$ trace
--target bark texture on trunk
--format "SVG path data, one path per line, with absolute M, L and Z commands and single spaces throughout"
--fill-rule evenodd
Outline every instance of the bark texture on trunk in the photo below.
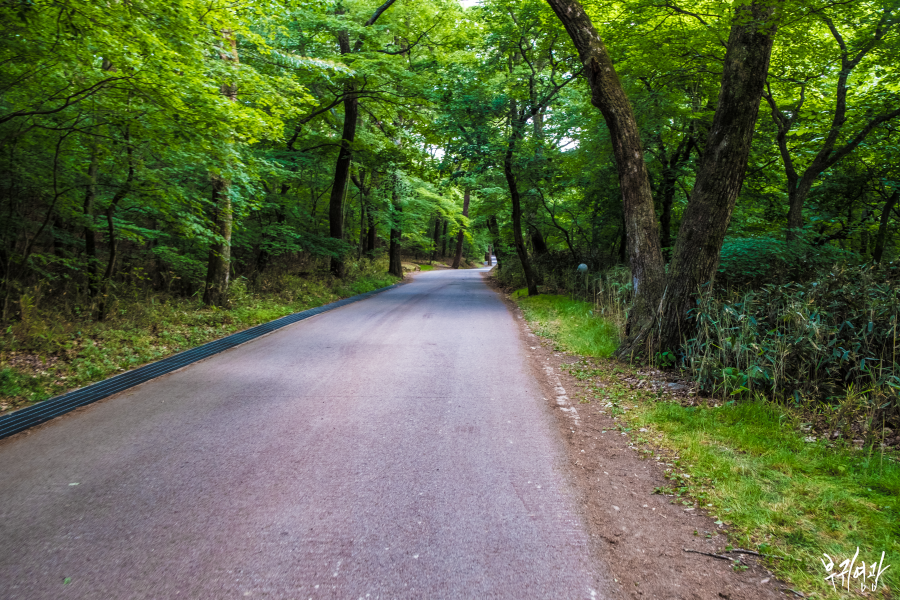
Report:
M 515 248 L 522 267 L 525 278 L 529 296 L 538 296 L 537 284 L 529 260 L 522 230 L 522 219 L 521 200 L 517 182 L 513 169 L 513 155 L 516 136 L 512 135 L 504 159 L 504 173 L 510 193 L 512 202 L 512 219 Z
M 683 216 L 668 273 L 665 292 L 660 302 L 658 322 L 628 339 L 617 351 L 619 357 L 677 348 L 689 329 L 687 311 L 695 305 L 695 297 L 711 288 L 718 267 L 721 249 L 739 191 L 742 185 L 770 60 L 773 40 L 776 29 L 774 3 L 761 0 L 736 7 L 728 42 L 718 102 L 691 198 Z
M 227 295 L 230 276 L 230 261 L 233 214 L 231 199 L 228 193 L 228 184 L 221 178 L 216 175 L 213 179 L 213 186 L 212 199 L 215 206 L 215 233 L 219 236 L 219 240 L 211 246 L 208 262 L 206 284 L 203 298 L 203 302 L 208 305 L 223 306 L 227 303 Z
M 344 92 L 351 95 L 345 96 L 344 105 L 344 120 L 341 145 L 335 169 L 334 181 L 331 189 L 329 205 L 329 236 L 335 239 L 343 239 L 343 228 L 344 199 L 349 181 L 352 158 L 352 150 L 351 146 L 355 139 L 358 119 L 358 98 L 351 93 L 355 90 L 352 85 L 347 85 Z M 345 266 L 343 257 L 331 257 L 331 272 L 338 277 L 345 277 Z
M 464 230 L 461 226 L 457 238 L 457 242 L 455 255 L 451 268 L 458 269 L 460 265 L 462 255 L 464 236 Z M 467 217 L 470 203 L 470 191 L 467 187 L 464 192 L 463 217 Z
M 448 233 L 449 221 L 445 220 L 443 224 L 442 237 L 442 242 L 441 257 L 443 258 L 447 256 L 448 240 Z
M 627 252 L 635 295 L 634 303 L 628 317 L 626 333 L 643 330 L 652 323 L 664 288 L 665 270 L 660 244 L 659 233 L 650 184 L 638 127 L 630 104 L 603 42 L 578 0 L 547 0 L 572 39 L 582 61 L 591 91 L 591 103 L 600 110 L 610 132 L 622 196 L 627 236 Z

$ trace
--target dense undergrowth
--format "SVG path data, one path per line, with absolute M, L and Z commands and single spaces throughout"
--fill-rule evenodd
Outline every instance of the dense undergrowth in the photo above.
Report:
M 77 388 L 237 331 L 296 312 L 393 284 L 398 279 L 386 274 L 386 260 L 363 260 L 351 266 L 347 278 L 337 280 L 322 269 L 307 270 L 301 275 L 283 271 L 270 273 L 254 282 L 240 278 L 231 284 L 228 308 L 205 307 L 198 296 L 188 298 L 138 289 L 122 290 L 111 300 L 111 307 L 105 321 L 92 320 L 90 306 L 68 305 L 60 298 L 44 298 L 34 295 L 25 298 L 21 319 L 7 327 L 0 336 L 0 412 L 43 400 L 70 389 Z
M 680 349 L 658 353 L 650 359 L 659 366 L 678 369 L 698 383 L 703 393 L 719 397 L 752 397 L 759 393 L 771 401 L 786 402 L 820 414 L 828 435 L 871 440 L 883 426 L 900 432 L 900 334 L 900 262 L 887 263 L 879 266 L 830 263 L 841 251 L 804 244 L 789 245 L 740 240 L 726 244 L 720 283 L 701 294 L 697 307 L 690 312 L 693 328 Z M 630 275 L 622 266 L 581 274 L 545 259 L 553 268 L 540 271 L 541 293 L 560 294 L 587 302 L 592 314 L 617 327 L 621 338 L 631 294 Z M 497 278 L 504 287 L 520 287 L 524 280 L 514 258 Z M 792 258 L 808 269 L 804 274 L 787 264 Z M 761 275 L 773 283 L 759 284 Z
M 836 411 L 844 410 L 848 399 L 858 399 L 867 413 L 866 431 L 872 431 L 872 421 L 900 425 L 900 356 L 898 352 L 898 317 L 900 313 L 900 264 L 894 263 L 881 267 L 839 267 L 808 282 L 764 286 L 756 290 L 727 292 L 704 298 L 695 313 L 696 332 L 687 342 L 678 358 L 672 357 L 672 362 L 685 367 L 707 392 L 731 396 L 759 392 L 773 399 L 790 401 L 796 404 L 818 404 Z
M 577 318 L 593 311 L 592 303 L 559 295 L 528 296 L 514 294 L 535 333 L 552 339 L 558 348 L 581 355 L 572 372 L 596 374 L 596 396 L 581 401 L 606 404 L 645 455 L 675 456 L 665 474 L 671 484 L 656 490 L 677 504 L 704 509 L 729 531 L 731 545 L 768 554 L 767 565 L 781 578 L 814 598 L 847 597 L 846 591 L 834 590 L 825 582 L 824 553 L 833 558 L 836 570 L 859 549 L 858 562 L 877 562 L 885 552 L 882 568 L 891 565 L 880 577 L 876 597 L 889 598 L 900 586 L 900 466 L 896 452 L 882 446 L 883 436 L 859 447 L 846 437 L 828 439 L 811 435 L 814 425 L 807 407 L 773 402 L 763 395 L 745 393 L 723 399 L 664 398 L 649 390 L 632 388 L 625 380 L 637 381 L 648 377 L 637 368 L 595 358 L 608 356 L 607 346 L 583 342 L 608 337 L 612 324 L 598 317 Z

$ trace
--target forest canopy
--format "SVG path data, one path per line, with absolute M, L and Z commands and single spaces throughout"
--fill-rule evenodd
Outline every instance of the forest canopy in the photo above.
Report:
M 837 265 L 887 265 L 898 256 L 900 79 L 896 76 L 900 6 L 896 0 L 757 0 L 730 4 L 700 0 L 670 1 L 478 0 L 193 1 L 6 0 L 0 4 L 3 43 L 0 47 L 0 211 L 0 321 L 17 322 L 35 297 L 53 298 L 67 314 L 102 320 L 120 295 L 158 293 L 197 298 L 209 305 L 228 305 L 230 283 L 238 279 L 253 285 L 268 273 L 319 270 L 341 279 L 351 264 L 387 257 L 387 269 L 400 276 L 402 257 L 479 261 L 493 251 L 508 282 L 536 292 L 583 262 L 593 274 L 623 263 L 632 273 L 627 353 L 633 356 L 656 326 L 660 351 L 679 346 L 690 325 L 690 306 L 702 286 L 734 287 L 807 281 Z

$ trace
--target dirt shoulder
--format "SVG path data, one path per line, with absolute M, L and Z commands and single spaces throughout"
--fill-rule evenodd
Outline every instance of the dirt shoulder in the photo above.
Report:
M 543 396 L 552 410 L 567 453 L 569 475 L 577 491 L 597 554 L 628 598 L 711 600 L 768 599 L 801 596 L 779 581 L 751 555 L 729 552 L 726 558 L 739 559 L 740 563 L 696 553 L 723 555 L 729 548 L 727 530 L 698 509 L 675 504 L 674 499 L 653 492 L 671 483 L 665 479 L 666 459 L 642 458 L 641 448 L 632 440 L 632 432 L 621 432 L 628 427 L 614 418 L 600 401 L 581 403 L 598 384 L 579 380 L 569 373 L 572 364 L 580 361 L 580 357 L 555 351 L 555 342 L 533 334 L 516 303 L 494 286 L 520 325 L 522 342 L 528 349 L 533 374 L 542 386 Z

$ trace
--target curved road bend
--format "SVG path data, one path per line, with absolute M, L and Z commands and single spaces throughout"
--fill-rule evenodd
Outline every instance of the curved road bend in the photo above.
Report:
M 288 327 L 122 393 L 32 431 L 0 442 L 0 599 L 129 598 L 473 598 L 605 598 L 602 580 L 590 558 L 586 533 L 561 469 L 562 451 L 536 384 L 527 370 L 515 320 L 476 271 L 436 271 L 420 274 L 409 284 Z

